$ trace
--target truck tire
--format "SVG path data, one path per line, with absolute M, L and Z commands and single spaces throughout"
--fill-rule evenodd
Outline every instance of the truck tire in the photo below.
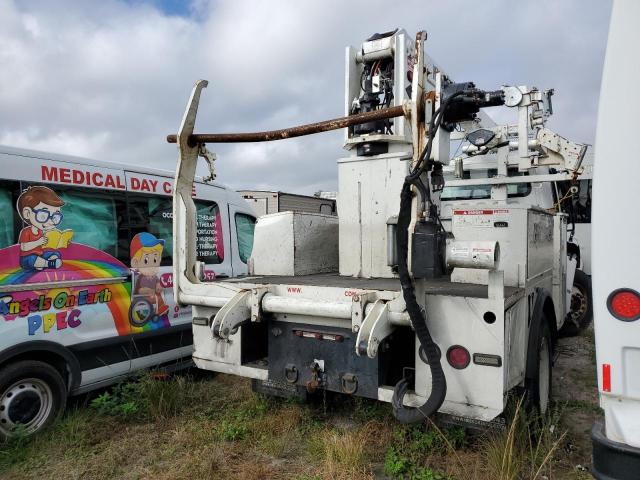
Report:
M 581 270 L 576 270 L 573 284 L 571 302 L 571 308 L 559 333 L 564 337 L 576 336 L 586 329 L 593 320 L 593 310 L 591 284 L 591 278 Z
M 537 338 L 535 343 L 530 343 L 531 346 L 527 356 L 527 362 L 525 382 L 525 407 L 529 414 L 540 417 L 546 414 L 550 405 L 552 389 L 552 340 L 548 323 L 545 315 L 540 319 L 541 323 L 537 333 Z
M 0 370 L 0 438 L 10 438 L 17 426 L 26 434 L 33 434 L 45 428 L 55 421 L 64 409 L 67 397 L 67 388 L 64 380 L 58 371 L 50 365 L 41 361 L 25 360 L 9 364 Z

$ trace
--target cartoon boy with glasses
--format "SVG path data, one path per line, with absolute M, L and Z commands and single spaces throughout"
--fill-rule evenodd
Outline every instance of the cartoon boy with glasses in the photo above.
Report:
M 65 203 L 53 190 L 43 186 L 31 186 L 21 193 L 17 202 L 17 209 L 21 217 L 27 226 L 21 230 L 18 241 L 20 245 L 20 266 L 25 270 L 59 269 L 62 265 L 62 256 L 59 250 L 45 247 L 50 242 L 46 232 L 57 230 L 57 226 L 61 223 L 63 216 L 60 209 Z

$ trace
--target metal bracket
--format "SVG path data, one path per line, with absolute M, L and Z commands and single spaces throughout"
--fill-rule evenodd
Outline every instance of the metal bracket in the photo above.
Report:
M 586 152 L 587 146 L 570 141 L 559 135 L 547 128 L 542 128 L 537 134 L 537 139 L 544 152 L 550 158 L 546 162 L 543 158 L 538 164 L 560 165 L 561 169 L 565 168 L 577 172 L 580 168 Z
M 209 175 L 202 180 L 206 183 L 215 180 L 216 176 L 215 169 L 215 162 L 217 158 L 216 153 L 209 151 L 204 143 L 200 143 L 198 146 L 198 155 L 206 161 L 209 172 Z
M 249 301 L 252 294 L 251 290 L 242 290 L 237 293 L 219 310 L 215 316 L 211 326 L 212 334 L 216 337 L 227 340 L 231 334 L 235 333 L 240 325 L 250 320 L 252 310 L 249 306 Z
M 361 356 L 366 355 L 370 358 L 374 358 L 377 354 L 379 346 L 384 339 L 392 333 L 395 328 L 389 321 L 389 307 L 388 303 L 382 300 L 376 300 L 370 312 L 366 316 L 359 330 L 356 342 L 356 355 Z
M 265 294 L 269 292 L 268 287 L 258 287 L 251 290 L 251 300 L 250 310 L 251 316 L 250 318 L 252 322 L 256 322 L 261 320 L 262 310 L 261 303 L 263 298 Z
M 375 294 L 373 292 L 361 291 L 352 296 L 351 314 L 352 324 L 352 332 L 357 333 L 360 329 L 365 317 L 365 308 L 366 304 L 376 300 Z

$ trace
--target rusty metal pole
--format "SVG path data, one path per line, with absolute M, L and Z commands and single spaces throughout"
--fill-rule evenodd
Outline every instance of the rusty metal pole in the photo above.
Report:
M 373 121 L 410 115 L 410 106 L 406 104 L 372 111 L 310 124 L 303 125 L 284 129 L 261 132 L 206 134 L 193 134 L 189 136 L 189 144 L 194 145 L 201 143 L 225 143 L 258 142 L 280 140 L 324 132 L 361 124 Z M 168 135 L 166 140 L 170 143 L 177 143 L 177 135 Z

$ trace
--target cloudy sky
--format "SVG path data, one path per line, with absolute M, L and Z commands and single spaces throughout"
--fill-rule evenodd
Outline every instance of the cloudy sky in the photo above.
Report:
M 421 28 L 429 33 L 426 50 L 456 81 L 473 81 L 482 88 L 494 89 L 504 84 L 523 84 L 555 89 L 554 111 L 550 127 L 575 141 L 593 143 L 598 97 L 610 9 L 609 0 L 484 1 L 312 1 L 290 0 L 251 1 L 105 0 L 0 0 L 0 144 L 77 155 L 102 160 L 174 169 L 178 150 L 164 141 L 165 135 L 176 131 L 194 81 L 205 77 L 211 84 L 203 93 L 196 131 L 204 133 L 275 129 L 337 117 L 343 113 L 344 46 L 358 44 L 373 33 L 402 27 L 412 35 Z M 235 188 L 271 189 L 304 193 L 337 189 L 336 159 L 343 155 L 340 131 L 299 139 L 263 144 L 218 146 L 218 180 Z

